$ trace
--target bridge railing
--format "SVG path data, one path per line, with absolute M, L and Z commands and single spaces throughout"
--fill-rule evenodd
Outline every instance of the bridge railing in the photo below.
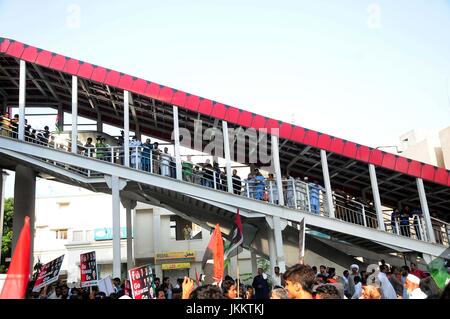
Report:
M 292 178 L 282 180 L 285 207 L 326 217 L 330 216 L 328 209 L 326 191 L 322 186 L 312 183 Z M 176 178 L 176 165 L 175 160 L 171 155 L 141 144 L 137 146 L 131 145 L 129 151 L 130 167 L 147 173 L 162 175 L 171 178 Z M 358 201 L 353 198 L 333 192 L 332 196 L 336 219 L 374 229 L 378 229 L 378 220 L 373 206 Z M 228 191 L 227 178 L 223 171 L 217 166 L 213 166 L 209 163 L 195 164 L 186 160 L 186 156 L 182 156 L 182 180 L 220 191 Z M 272 204 L 279 205 L 279 196 L 276 179 L 250 176 L 243 180 L 237 177 L 233 177 L 233 193 L 238 195 Z M 427 232 L 422 216 L 414 215 L 406 221 L 401 221 L 397 218 L 392 218 L 392 211 L 383 211 L 384 222 L 386 231 L 396 235 L 427 241 Z M 124 147 L 104 145 L 88 146 L 78 145 L 77 150 L 78 154 L 119 165 L 124 165 Z M 39 135 L 30 134 L 25 136 L 26 142 L 47 146 L 62 151 L 71 152 L 71 142 L 51 135 L 46 131 L 40 131 Z M 438 244 L 449 246 L 449 240 L 450 224 L 432 217 L 433 231 Z M 43 161 L 72 172 L 88 177 L 94 177 L 103 175 L 90 169 L 48 160 L 44 158 L 38 158 Z M 6 120 L 2 122 L 0 135 L 4 137 L 17 138 L 17 132 L 7 125 Z

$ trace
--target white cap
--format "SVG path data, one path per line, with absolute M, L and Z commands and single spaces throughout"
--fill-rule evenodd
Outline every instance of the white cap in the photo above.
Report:
M 355 264 L 352 264 L 350 267 L 351 270 L 355 268 L 356 268 L 358 272 L 359 270 L 359 266 Z
M 127 295 L 122 295 L 124 296 L 119 297 L 119 299 L 133 299 Z
M 410 281 L 412 283 L 419 285 L 420 283 L 420 278 L 419 278 L 416 276 L 412 274 L 408 274 L 407 278 L 406 279 Z

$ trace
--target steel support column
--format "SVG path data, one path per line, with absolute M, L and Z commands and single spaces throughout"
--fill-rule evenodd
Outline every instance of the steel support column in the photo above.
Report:
M 284 206 L 284 197 L 282 181 L 281 169 L 280 165 L 279 152 L 279 141 L 278 136 L 277 136 L 273 134 L 271 136 L 271 146 L 273 165 L 275 172 L 278 193 L 279 203 L 277 203 L 281 206 Z
M 133 248 L 133 227 L 132 220 L 133 210 L 135 209 L 136 205 L 136 201 L 128 200 L 124 201 L 124 202 L 126 210 L 126 225 L 127 247 L 127 270 L 128 270 L 134 267 Z
M 257 272 L 257 256 L 255 252 L 251 251 L 251 263 L 252 275 L 255 276 Z
M 277 253 L 275 240 L 274 231 L 273 229 L 270 229 L 268 233 L 269 254 L 270 268 L 270 274 L 273 278 L 274 271 L 274 267 L 277 266 Z
M 128 167 L 130 166 L 130 162 L 129 139 L 129 92 L 125 90 L 124 91 L 124 140 L 123 144 L 124 150 L 124 165 Z
M 181 164 L 180 147 L 180 142 L 179 135 L 180 137 L 179 128 L 178 108 L 177 106 L 173 106 L 173 119 L 174 129 L 173 133 L 174 143 L 174 149 L 176 165 L 176 176 L 178 180 L 182 180 L 182 168 Z
M 120 191 L 126 186 L 126 182 L 117 176 L 113 175 L 110 177 L 105 176 L 105 179 L 108 185 L 111 189 L 112 197 L 112 205 L 113 243 L 113 276 L 121 278 L 121 242 L 120 219 L 120 206 L 121 202 L 120 195 Z
M 228 192 L 233 193 L 232 173 L 231 168 L 231 164 L 230 145 L 228 127 L 228 126 L 226 121 L 222 121 L 223 129 L 224 149 L 226 164 L 226 168 L 227 184 Z
M 322 168 L 324 180 L 324 185 L 326 190 L 327 204 L 327 208 L 329 213 L 329 217 L 331 218 L 335 218 L 334 208 L 333 201 L 331 184 L 330 179 L 328 166 L 327 159 L 327 155 L 325 150 L 320 150 Z
M 273 224 L 274 228 L 273 230 L 275 242 L 277 267 L 278 266 L 280 268 L 280 272 L 284 273 L 286 269 L 285 259 L 284 255 L 284 251 L 282 235 L 281 219 L 278 217 L 274 216 L 273 219 Z
M 421 178 L 417 178 L 416 180 L 419 196 L 422 211 L 426 226 L 428 238 L 431 243 L 436 243 L 436 238 L 435 240 L 434 232 L 432 226 L 431 219 L 427 202 L 426 194 L 424 186 L 423 181 Z
M 24 140 L 25 132 L 25 118 L 26 84 L 26 62 L 22 60 L 20 60 L 20 64 L 19 87 L 19 112 L 18 135 L 18 139 L 23 141 Z
M 378 224 L 378 229 L 384 231 L 385 231 L 385 226 L 383 216 L 379 191 L 375 167 L 373 164 L 369 164 L 369 171 L 372 190 L 373 196 L 374 204 L 376 211 L 377 218 Z
M 71 142 L 71 147 L 72 153 L 77 154 L 77 146 L 78 124 L 78 80 L 77 76 L 72 76 L 72 121 Z

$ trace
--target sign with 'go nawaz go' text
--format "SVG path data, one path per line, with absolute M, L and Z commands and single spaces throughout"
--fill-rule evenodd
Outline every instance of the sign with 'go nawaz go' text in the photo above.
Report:
M 64 254 L 48 263 L 44 264 L 41 268 L 39 272 L 38 277 L 33 288 L 34 292 L 38 291 L 43 287 L 52 283 L 58 281 L 59 275 L 64 257 Z
M 150 265 L 146 265 L 140 267 L 134 268 L 129 270 L 129 276 L 131 287 L 132 294 L 134 299 L 154 299 L 154 293 L 152 285 L 152 271 Z
M 97 285 L 98 281 L 98 276 L 96 259 L 96 255 L 95 251 L 79 255 L 80 256 L 81 284 L 81 287 L 88 287 Z

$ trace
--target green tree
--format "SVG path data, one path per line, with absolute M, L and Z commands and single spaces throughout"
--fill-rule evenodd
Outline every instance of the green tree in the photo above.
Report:
M 13 198 L 9 198 L 5 199 L 4 206 L 4 221 L 3 226 L 2 243 L 1 252 L 0 269 L 0 273 L 6 273 L 8 268 L 8 264 L 5 259 L 11 257 L 11 248 L 13 231 L 12 227 L 13 222 L 14 200 Z

